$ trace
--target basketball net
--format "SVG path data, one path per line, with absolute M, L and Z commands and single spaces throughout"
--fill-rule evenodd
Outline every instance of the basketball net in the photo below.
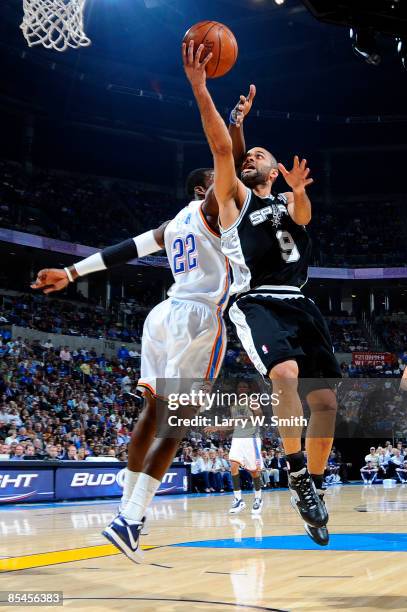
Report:
M 68 47 L 77 48 L 90 45 L 92 41 L 85 35 L 83 24 L 83 11 L 86 0 L 23 0 L 24 17 L 20 27 L 29 46 L 42 45 L 46 48 L 64 52 Z

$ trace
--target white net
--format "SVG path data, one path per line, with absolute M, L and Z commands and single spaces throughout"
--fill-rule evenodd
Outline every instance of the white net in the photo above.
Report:
M 29 46 L 42 45 L 46 48 L 64 52 L 68 47 L 75 48 L 91 45 L 91 41 L 84 32 L 83 13 L 86 0 L 23 0 L 24 16 L 20 26 Z

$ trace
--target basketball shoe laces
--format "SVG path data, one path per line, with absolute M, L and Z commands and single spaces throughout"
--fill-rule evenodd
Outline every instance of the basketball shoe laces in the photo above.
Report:
M 299 494 L 300 499 L 307 507 L 310 511 L 318 507 L 318 497 L 313 486 L 310 476 L 306 474 L 294 477 L 294 481 Z

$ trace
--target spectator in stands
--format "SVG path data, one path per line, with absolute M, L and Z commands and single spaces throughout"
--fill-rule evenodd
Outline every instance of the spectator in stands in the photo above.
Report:
M 13 451 L 10 455 L 10 459 L 13 460 L 22 460 L 24 459 L 24 455 L 25 449 L 24 451 L 24 446 L 20 444 L 16 444 Z
M 80 461 L 86 460 L 87 456 L 89 455 L 89 451 L 84 447 L 80 447 L 77 452 L 77 459 Z
M 199 462 L 200 456 L 197 449 L 192 450 L 191 474 L 191 487 L 193 492 L 201 492 L 205 484 L 204 481 L 201 470 L 201 463 Z
M 59 356 L 63 364 L 68 366 L 70 365 L 72 360 L 72 356 L 68 346 L 65 346 L 60 352 Z
M 76 446 L 72 445 L 70 445 L 64 458 L 65 460 L 72 461 L 77 461 L 78 459 L 77 450 Z
M 0 443 L 0 454 L 9 454 L 9 449 L 10 451 L 9 445 L 8 445 L 4 443 Z
M 211 491 L 223 492 L 223 484 L 221 475 L 222 467 L 216 452 L 215 450 L 211 449 L 208 454 L 209 454 L 209 477 L 210 487 Z
M 122 345 L 117 354 L 118 359 L 122 361 L 126 361 L 129 357 L 129 352 L 126 346 L 124 345 Z
M 38 459 L 43 459 L 46 455 L 46 454 L 43 449 L 43 444 L 42 440 L 37 437 L 37 438 L 34 439 L 33 444 L 35 452 L 35 457 Z
M 49 445 L 46 450 L 46 454 L 44 458 L 44 459 L 51 460 L 58 460 L 58 451 L 55 445 Z
M 281 450 L 276 450 L 273 458 L 270 463 L 272 470 L 278 470 L 279 474 L 278 479 L 278 484 L 284 487 L 288 486 L 288 468 L 286 460 L 282 455 Z
M 376 448 L 372 446 L 369 453 L 365 456 L 365 460 L 366 464 L 370 462 L 377 468 L 378 468 L 379 464 L 379 454 L 376 452 Z
M 395 472 L 401 484 L 407 484 L 407 461 L 405 460 L 402 465 L 402 466 L 396 468 Z
M 5 442 L 7 445 L 11 445 L 12 443 L 17 441 L 17 433 L 15 429 L 10 429 L 8 432 L 8 436 L 5 440 Z
M 92 372 L 90 364 L 86 362 L 85 362 L 80 365 L 80 369 L 82 373 L 83 376 L 82 381 L 85 385 L 86 384 L 90 383 L 91 376 L 91 372 Z
M 20 427 L 22 428 L 19 428 L 18 434 L 16 439 L 20 442 L 24 442 L 25 441 L 30 440 L 30 436 L 27 435 L 27 429 L 24 427 Z
M 365 465 L 362 467 L 360 471 L 364 484 L 371 485 L 373 484 L 377 476 L 378 469 L 375 464 L 371 461 L 367 461 Z
M 231 473 L 231 465 L 228 459 L 228 455 L 225 452 L 223 448 L 219 448 L 217 453 L 220 466 L 221 466 L 220 475 L 222 480 L 220 488 L 229 491 L 233 491 L 233 485 Z
M 325 484 L 329 485 L 342 483 L 339 475 L 340 466 L 337 459 L 335 452 L 331 451 L 327 464 L 325 472 Z
M 274 457 L 275 457 L 275 449 L 270 449 L 266 452 L 266 456 L 264 460 L 264 464 L 268 474 L 269 478 L 269 485 L 274 488 L 278 488 L 280 480 L 280 472 L 278 468 L 272 467 Z
M 38 459 L 36 455 L 34 446 L 32 444 L 28 444 L 25 449 L 24 459 L 27 460 L 34 460 Z
M 209 453 L 206 449 L 199 458 L 197 462 L 197 467 L 202 478 L 203 479 L 205 492 L 208 493 L 212 492 L 216 489 L 212 486 L 214 484 L 213 480 L 213 476 L 210 477 L 212 467 L 212 463 L 209 457 Z
M 400 450 L 394 447 L 392 455 L 389 459 L 387 464 L 386 477 L 389 478 L 394 478 L 396 475 L 396 468 L 400 468 L 403 464 L 404 458 L 401 454 Z
M 123 392 L 126 393 L 131 393 L 132 381 L 130 377 L 129 374 L 131 372 L 131 368 L 127 368 L 127 372 L 123 377 L 121 380 L 121 387 Z

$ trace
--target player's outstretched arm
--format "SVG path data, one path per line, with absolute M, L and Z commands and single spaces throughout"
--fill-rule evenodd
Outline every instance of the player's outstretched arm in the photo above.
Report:
M 256 93 L 256 86 L 251 83 L 248 95 L 247 96 L 241 95 L 237 104 L 231 112 L 229 119 L 229 133 L 232 139 L 233 153 L 236 168 L 240 166 L 246 153 L 246 146 L 243 125 L 246 116 L 250 113 Z
M 31 289 L 40 289 L 44 294 L 48 294 L 57 291 L 63 290 L 70 282 L 74 282 L 78 278 L 96 272 L 108 269 L 116 265 L 124 264 L 133 259 L 146 256 L 158 251 L 164 247 L 164 231 L 169 222 L 168 220 L 159 227 L 127 240 L 115 245 L 108 247 L 101 251 L 94 254 L 67 268 L 61 269 L 44 269 L 39 272 L 35 282 L 31 284 Z
M 246 189 L 238 179 L 236 175 L 233 153 L 232 141 L 224 121 L 217 110 L 206 86 L 206 66 L 211 58 L 211 54 L 201 61 L 204 46 L 200 44 L 194 56 L 194 43 L 192 40 L 188 47 L 183 43 L 182 49 L 184 69 L 191 86 L 199 108 L 204 129 L 214 160 L 215 177 L 214 182 L 214 193 L 218 203 L 221 222 L 225 229 L 235 222 L 246 196 Z
M 404 370 L 400 385 L 400 390 L 405 391 L 407 391 L 407 366 Z
M 307 225 L 311 220 L 311 202 L 306 192 L 306 188 L 313 183 L 313 179 L 309 177 L 310 170 L 307 166 L 307 160 L 303 159 L 301 163 L 297 154 L 294 158 L 292 171 L 288 171 L 283 164 L 279 163 L 278 167 L 287 184 L 291 187 L 292 191 L 285 193 L 288 203 L 288 211 L 293 221 L 299 225 Z

